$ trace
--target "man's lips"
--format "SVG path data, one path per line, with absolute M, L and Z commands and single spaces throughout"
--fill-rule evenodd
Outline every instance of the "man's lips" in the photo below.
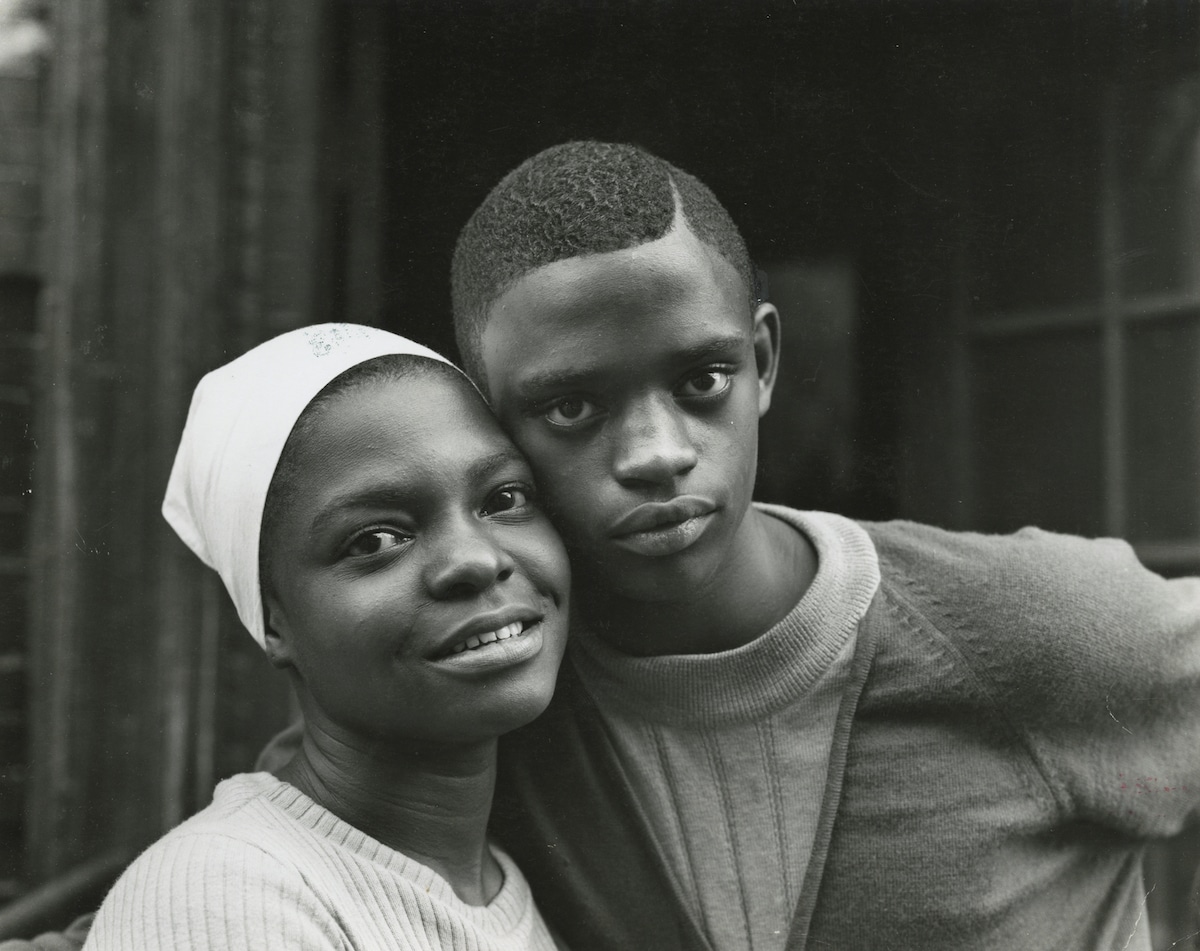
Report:
M 644 503 L 616 521 L 609 534 L 615 545 L 635 555 L 656 558 L 674 555 L 690 547 L 700 538 L 711 523 L 718 507 L 709 500 L 695 496 L 681 496 L 666 503 Z
M 696 496 L 680 496 L 668 502 L 655 502 L 643 503 L 617 520 L 610 529 L 609 536 L 618 539 L 643 533 L 666 530 L 685 522 L 710 514 L 716 510 L 716 505 L 710 500 Z

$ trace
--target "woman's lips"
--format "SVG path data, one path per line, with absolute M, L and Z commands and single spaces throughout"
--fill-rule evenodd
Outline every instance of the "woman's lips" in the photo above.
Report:
M 543 645 L 542 621 L 540 620 L 527 626 L 519 633 L 456 651 L 452 648 L 450 653 L 441 655 L 435 661 L 440 667 L 472 673 L 497 670 L 524 663 L 539 654 Z

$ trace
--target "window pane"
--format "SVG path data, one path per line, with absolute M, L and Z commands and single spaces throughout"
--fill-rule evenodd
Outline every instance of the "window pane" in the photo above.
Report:
M 808 508 L 844 509 L 851 488 L 855 464 L 857 301 L 858 277 L 848 261 L 832 259 L 827 261 L 795 261 L 766 267 L 770 299 L 779 309 L 783 326 L 781 364 L 773 399 L 773 410 L 761 420 L 757 498 Z
M 1200 316 L 1133 328 L 1128 335 L 1128 432 L 1129 538 L 1144 541 L 1166 541 L 1198 538 L 1200 532 L 1200 345 Z
M 1200 86 L 1200 77 L 1193 76 L 1162 89 L 1130 89 L 1123 108 L 1120 165 L 1123 237 L 1122 270 L 1123 292 L 1127 295 L 1150 295 L 1200 290 Z
M 1020 107 L 995 116 L 972 141 L 970 212 L 965 229 L 970 255 L 972 308 L 979 318 L 1000 317 L 1007 311 L 1092 303 L 1099 297 L 1098 244 L 1099 172 L 1099 140 L 1094 107 L 1083 108 L 1066 96 L 1021 102 Z
M 1101 372 L 1099 338 L 1093 331 L 1041 335 L 1032 339 L 994 341 L 978 346 L 975 359 L 977 375 L 973 445 L 976 480 L 976 523 L 985 530 L 1009 531 L 1032 523 L 1048 529 L 1094 535 L 1102 530 Z

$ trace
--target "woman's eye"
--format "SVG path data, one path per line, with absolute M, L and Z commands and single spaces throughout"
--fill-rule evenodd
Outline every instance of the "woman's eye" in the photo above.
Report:
M 578 424 L 591 418 L 597 411 L 597 407 L 590 402 L 578 397 L 569 397 L 560 400 L 552 405 L 545 414 L 546 419 L 553 425 L 562 426 L 570 426 Z
M 346 552 L 348 556 L 369 556 L 398 547 L 405 540 L 405 536 L 391 530 L 378 529 L 364 533 L 353 539 L 347 547 Z
M 725 390 L 730 384 L 732 374 L 726 371 L 718 370 L 705 370 L 688 378 L 681 386 L 681 396 L 712 396 Z
M 498 490 L 490 495 L 482 510 L 484 517 L 529 506 L 532 501 L 532 491 L 522 486 L 507 486 Z

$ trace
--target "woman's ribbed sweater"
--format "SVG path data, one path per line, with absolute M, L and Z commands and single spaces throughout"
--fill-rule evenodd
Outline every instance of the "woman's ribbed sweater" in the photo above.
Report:
M 489 905 L 479 908 L 460 901 L 444 878 L 350 826 L 294 788 L 265 773 L 238 775 L 218 785 L 212 804 L 155 843 L 132 864 L 106 897 L 85 945 L 86 951 L 346 951 L 386 951 L 414 949 L 469 951 L 553 951 L 554 944 L 534 904 L 527 883 L 509 856 L 493 849 L 504 873 L 504 885 Z

